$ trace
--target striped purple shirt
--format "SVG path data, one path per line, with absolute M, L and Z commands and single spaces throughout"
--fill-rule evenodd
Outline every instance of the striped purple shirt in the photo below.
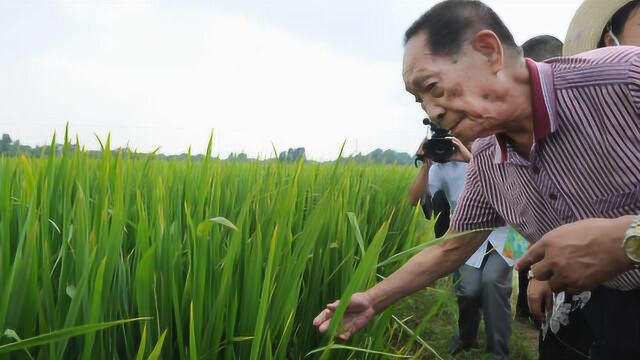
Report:
M 564 224 L 590 218 L 611 218 L 640 213 L 640 47 L 619 46 L 600 49 L 566 58 L 554 58 L 540 64 L 526 58 L 531 79 L 534 125 L 534 143 L 528 160 L 517 153 L 506 138 L 500 135 L 483 138 L 476 141 L 473 147 L 473 158 L 469 166 L 465 186 L 452 221 L 452 227 L 458 231 L 464 231 L 503 226 L 506 221 L 531 242 L 535 242 L 548 232 Z M 604 284 L 622 290 L 640 288 L 640 270 L 631 270 Z

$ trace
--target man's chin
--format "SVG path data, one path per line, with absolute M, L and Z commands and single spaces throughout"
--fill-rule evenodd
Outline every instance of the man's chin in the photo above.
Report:
M 465 127 L 463 128 L 454 129 L 457 131 L 452 132 L 452 135 L 457 138 L 466 143 L 477 140 L 477 139 L 486 137 L 497 134 L 491 131 L 486 131 L 486 129 L 472 128 Z
M 453 130 L 452 135 L 458 139 L 463 143 L 466 144 L 479 138 L 477 132 L 472 131 L 468 131 L 468 129 L 459 129 L 459 131 L 454 131 Z

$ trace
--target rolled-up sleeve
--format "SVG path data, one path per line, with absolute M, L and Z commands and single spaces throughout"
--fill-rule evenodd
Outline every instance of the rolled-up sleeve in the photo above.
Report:
M 481 182 L 478 165 L 475 156 L 469 164 L 464 187 L 459 199 L 451 221 L 451 228 L 459 232 L 499 227 L 505 224 L 504 220 L 496 211 L 493 205 L 489 202 L 487 198 Z

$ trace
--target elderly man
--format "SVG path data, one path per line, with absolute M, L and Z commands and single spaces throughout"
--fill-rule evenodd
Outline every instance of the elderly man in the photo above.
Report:
M 340 336 L 343 340 L 366 325 L 373 316 L 401 298 L 423 288 L 455 270 L 483 243 L 489 233 L 487 229 L 510 224 L 534 244 L 518 264 L 520 268 L 531 267 L 537 280 L 548 280 L 552 289 L 566 289 L 573 293 L 595 288 L 585 310 L 592 315 L 590 326 L 603 328 L 592 349 L 592 358 L 640 358 L 640 272 L 633 267 L 640 264 L 640 186 L 640 49 L 620 46 L 600 49 L 570 58 L 557 58 L 547 63 L 538 63 L 523 58 L 508 29 L 491 9 L 479 1 L 449 0 L 434 6 L 407 30 L 403 75 L 407 90 L 424 106 L 433 122 L 449 130 L 464 142 L 476 139 L 464 189 L 452 220 L 450 233 L 477 230 L 423 250 L 397 271 L 367 291 L 352 295 L 343 319 L 344 331 Z M 321 332 L 326 330 L 338 304 L 334 301 L 313 320 Z M 618 330 L 619 324 L 625 324 L 623 333 Z

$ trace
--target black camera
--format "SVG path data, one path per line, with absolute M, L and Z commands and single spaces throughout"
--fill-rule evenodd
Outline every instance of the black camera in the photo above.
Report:
M 431 134 L 431 138 L 423 144 L 423 157 L 416 157 L 416 165 L 418 160 L 422 161 L 426 158 L 438 163 L 446 163 L 455 153 L 457 149 L 452 140 L 446 137 L 450 137 L 448 130 L 439 127 L 427 118 L 423 120 L 423 124 L 430 126 Z

